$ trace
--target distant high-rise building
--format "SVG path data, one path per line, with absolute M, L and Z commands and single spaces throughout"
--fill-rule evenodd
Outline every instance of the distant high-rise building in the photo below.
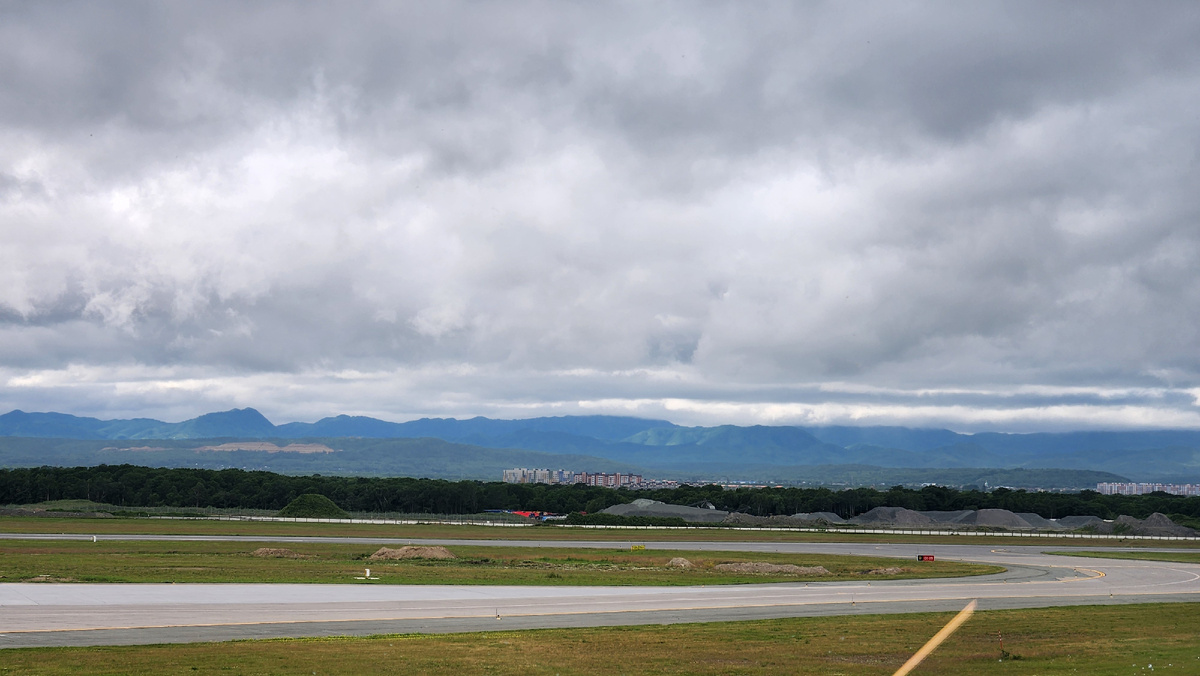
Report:
M 1200 496 L 1200 484 L 1135 483 L 1131 482 L 1103 482 L 1097 484 L 1097 492 L 1106 495 L 1143 495 L 1155 492 L 1162 492 L 1175 495 L 1188 496 Z

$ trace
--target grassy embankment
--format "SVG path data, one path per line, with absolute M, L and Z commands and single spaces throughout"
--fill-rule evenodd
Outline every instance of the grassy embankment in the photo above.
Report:
M 1054 551 L 1046 553 L 1069 556 L 1132 560 L 1159 561 L 1185 563 L 1200 563 L 1200 552 L 1114 552 L 1082 551 Z
M 807 581 L 869 580 L 967 576 L 1000 572 L 1002 568 L 949 561 L 919 563 L 913 560 L 870 557 L 731 552 L 668 552 L 588 549 L 455 546 L 448 547 L 458 560 L 429 560 L 372 561 L 366 558 L 378 548 L 371 545 L 335 543 L 278 544 L 303 558 L 261 558 L 250 554 L 264 543 L 247 542 L 75 541 L 0 540 L 0 582 L 35 581 L 66 582 L 193 582 L 354 583 L 368 566 L 379 581 L 372 584 L 518 584 L 541 585 L 685 585 Z M 825 567 L 831 575 L 759 574 L 722 572 L 714 569 L 716 563 L 755 561 Z M 687 558 L 695 565 L 690 569 L 669 568 L 666 564 L 675 556 Z M 891 567 L 900 571 L 878 572 Z
M 146 534 L 247 536 L 258 537 L 284 536 L 365 537 L 385 539 L 471 539 L 500 540 L 523 539 L 544 541 L 565 540 L 591 540 L 621 542 L 729 541 L 776 542 L 847 542 L 910 543 L 926 545 L 949 544 L 982 544 L 992 546 L 1010 546 L 1027 545 L 1047 547 L 1078 546 L 1172 547 L 1200 549 L 1200 540 L 1167 542 L 1150 540 L 1011 537 L 960 535 L 911 535 L 840 532 L 801 532 L 782 530 L 751 530 L 731 528 L 649 529 L 596 529 L 558 526 L 500 527 L 448 524 L 427 524 L 407 525 L 224 521 L 200 519 L 92 518 L 0 516 L 0 533 L 67 533 L 91 535 Z
M 949 613 L 813 618 L 702 624 L 437 635 L 418 635 L 97 648 L 14 649 L 2 651 L 1 674 L 70 674 L 275 673 L 356 674 L 364 673 L 425 674 L 663 674 L 817 674 L 859 676 L 891 674 L 951 617 Z M 1157 673 L 1200 674 L 1200 615 L 1193 604 L 1126 605 L 979 612 L 917 668 L 920 674 L 1088 674 L 1093 676 Z

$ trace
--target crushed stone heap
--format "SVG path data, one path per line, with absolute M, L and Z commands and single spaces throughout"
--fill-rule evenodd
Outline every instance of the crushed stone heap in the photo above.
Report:
M 1014 529 L 1032 529 L 1031 524 L 1011 511 L 1002 509 L 983 509 L 969 512 L 955 520 L 955 524 Z
M 933 520 L 918 512 L 900 507 L 877 507 L 850 520 L 851 523 L 867 525 L 884 525 L 921 526 L 933 524 Z
M 792 515 L 792 518 L 800 521 L 813 522 L 824 522 L 830 524 L 842 524 L 846 522 L 842 517 L 832 512 L 814 512 L 810 513 L 797 513 Z
M 638 499 L 630 503 L 612 506 L 600 511 L 604 513 L 625 516 L 660 517 L 678 517 L 690 522 L 714 523 L 723 521 L 729 514 L 727 511 L 669 504 L 649 499 Z

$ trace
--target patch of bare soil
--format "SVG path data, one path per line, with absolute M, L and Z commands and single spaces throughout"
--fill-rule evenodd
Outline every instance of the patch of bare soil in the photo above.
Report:
M 686 558 L 676 557 L 670 560 L 666 565 L 670 568 L 690 569 L 694 567 L 694 564 Z
M 196 448 L 197 451 L 217 451 L 221 452 L 240 451 L 254 451 L 272 453 L 298 453 L 302 454 L 325 453 L 336 453 L 334 449 L 321 444 L 307 443 L 295 443 L 282 447 L 270 442 L 233 442 L 214 446 L 205 446 Z
M 251 552 L 251 556 L 263 558 L 283 558 L 294 559 L 309 558 L 309 556 L 297 553 L 291 550 L 283 548 L 268 548 L 264 547 Z
M 897 567 L 887 567 L 885 568 L 879 568 L 868 571 L 867 574 L 872 575 L 894 575 L 906 572 L 907 568 Z
M 442 546 L 405 546 L 398 549 L 393 549 L 386 547 L 381 548 L 369 557 L 370 560 L 428 559 L 435 559 L 439 560 L 456 559 L 457 557 Z
M 829 571 L 822 566 L 799 566 L 792 564 L 776 564 L 765 562 L 738 562 L 718 564 L 713 569 L 723 572 L 770 574 L 821 575 L 830 575 Z
M 75 578 L 63 577 L 57 577 L 49 575 L 41 575 L 26 579 L 23 582 L 32 583 L 61 583 L 74 582 Z

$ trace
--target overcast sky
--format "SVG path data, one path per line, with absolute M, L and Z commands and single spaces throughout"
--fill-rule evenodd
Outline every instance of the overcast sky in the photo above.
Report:
M 683 424 L 892 424 L 1020 431 L 1074 428 L 1200 427 L 1200 4 L 1057 2 L 824 3 L 718 2 L 224 3 L 6 2 L 0 5 L 0 409 L 180 420 L 211 411 L 253 405 L 277 423 L 345 413 L 403 420 L 426 416 L 522 417 L 596 412 L 661 417 Z

